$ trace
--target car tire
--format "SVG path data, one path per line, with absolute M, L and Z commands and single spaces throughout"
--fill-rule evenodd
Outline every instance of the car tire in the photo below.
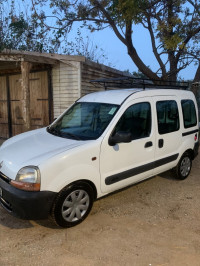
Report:
M 66 227 L 67 228 L 72 227 L 82 222 L 88 215 L 93 205 L 94 197 L 94 195 L 92 187 L 88 184 L 84 182 L 78 182 L 70 185 L 65 188 L 59 193 L 54 202 L 52 209 L 52 217 L 55 223 L 60 226 L 62 227 Z
M 192 160 L 190 155 L 188 154 L 190 153 L 185 152 L 180 159 L 178 164 L 177 165 L 175 169 L 176 177 L 178 179 L 182 180 L 186 179 L 189 175 L 191 170 L 192 164 Z

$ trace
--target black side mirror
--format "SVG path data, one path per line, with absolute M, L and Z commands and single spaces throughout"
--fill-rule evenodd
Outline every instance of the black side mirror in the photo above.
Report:
M 108 139 L 108 144 L 111 146 L 113 146 L 118 143 L 128 143 L 132 141 L 132 134 L 130 132 L 126 132 L 121 131 L 117 132 L 114 136 L 110 136 L 109 141 Z

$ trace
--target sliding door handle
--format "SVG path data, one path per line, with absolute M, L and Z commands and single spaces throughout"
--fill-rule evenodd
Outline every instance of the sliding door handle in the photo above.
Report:
M 164 140 L 163 139 L 159 139 L 158 144 L 159 148 L 162 148 L 164 145 Z

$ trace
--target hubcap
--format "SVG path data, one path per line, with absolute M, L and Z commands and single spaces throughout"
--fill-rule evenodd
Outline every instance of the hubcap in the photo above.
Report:
M 67 197 L 63 203 L 62 208 L 62 215 L 65 220 L 69 222 L 72 222 L 80 220 L 84 215 L 88 209 L 90 200 L 89 201 L 89 196 L 87 192 L 83 190 L 77 190 L 72 192 L 67 196 Z
M 191 166 L 190 158 L 187 157 L 183 158 L 183 159 L 181 163 L 180 169 L 181 175 L 185 177 L 186 176 L 189 174 Z

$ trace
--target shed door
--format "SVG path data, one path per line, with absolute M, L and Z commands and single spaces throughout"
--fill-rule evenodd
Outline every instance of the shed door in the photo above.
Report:
M 31 129 L 34 129 L 43 127 L 48 125 L 49 123 L 49 105 L 48 84 L 48 78 L 47 73 L 48 72 L 44 71 L 43 72 L 31 73 L 29 77 L 30 91 L 30 100 L 31 120 Z
M 11 116 L 11 122 L 12 132 L 12 136 L 19 134 L 25 131 L 25 126 L 23 118 L 22 101 L 23 97 L 21 85 L 21 75 L 14 75 L 9 77 L 10 96 Z
M 49 107 L 48 84 L 48 76 L 46 71 L 41 72 L 30 73 L 29 77 L 30 95 L 30 102 L 31 124 L 31 129 L 35 129 L 43 127 L 49 125 Z M 25 126 L 23 118 L 23 114 L 22 103 L 23 95 L 21 85 L 21 75 L 14 75 L 9 77 L 10 92 L 11 112 L 12 134 L 13 136 L 21 133 L 25 131 Z
M 7 94 L 6 77 L 0 77 L 0 137 L 4 138 L 8 138 L 9 137 L 8 128 L 8 109 Z

